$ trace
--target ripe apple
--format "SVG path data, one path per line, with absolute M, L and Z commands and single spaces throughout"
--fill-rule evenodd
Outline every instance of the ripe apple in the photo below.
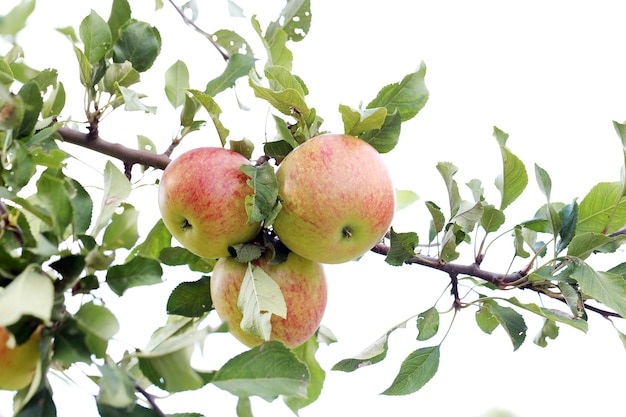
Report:
M 9 331 L 4 327 L 0 327 L 0 390 L 19 390 L 26 387 L 32 381 L 37 365 L 39 358 L 39 342 L 41 338 L 41 328 L 37 329 L 31 336 L 28 341 L 20 345 L 10 348 L 6 345 L 9 338 Z
M 285 319 L 273 314 L 270 321 L 272 328 L 270 339 L 283 342 L 287 347 L 294 348 L 307 341 L 318 328 L 324 313 L 327 301 L 327 284 L 325 274 L 321 264 L 303 258 L 291 251 L 285 262 L 278 264 L 269 264 L 266 258 L 261 258 L 253 262 L 270 276 L 280 286 L 287 308 L 287 314 Z M 241 329 L 242 314 L 237 303 L 241 286 L 247 269 L 247 264 L 239 262 L 232 257 L 218 259 L 213 271 L 210 283 L 212 301 L 217 312 L 221 319 L 229 323 L 229 330 L 238 340 L 250 347 L 261 344 L 263 340 Z
M 389 229 L 395 212 L 395 191 L 388 171 L 379 153 L 365 141 L 352 136 L 339 134 L 326 134 L 308 140 L 290 152 L 281 163 L 277 171 L 279 193 L 284 202 L 273 224 L 274 231 L 289 249 L 304 257 L 318 262 L 330 264 L 342 263 L 359 257 L 376 245 Z
M 260 229 L 259 223 L 249 223 L 245 205 L 245 197 L 254 192 L 247 183 L 248 177 L 239 169 L 242 165 L 251 163 L 245 157 L 233 151 L 224 148 L 210 147 L 202 147 L 185 152 L 168 164 L 161 178 L 158 196 L 158 203 L 165 226 L 180 243 L 193 253 L 201 257 L 214 258 L 229 256 L 228 246 L 249 241 L 255 237 Z

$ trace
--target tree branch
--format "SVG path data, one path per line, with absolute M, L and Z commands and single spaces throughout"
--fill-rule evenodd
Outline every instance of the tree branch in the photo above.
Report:
M 552 298 L 567 304 L 567 300 L 561 295 L 546 293 L 544 287 L 536 287 L 532 285 L 525 285 L 529 283 L 526 277 L 528 271 L 519 271 L 512 274 L 505 274 L 492 272 L 481 269 L 479 265 L 475 263 L 468 265 L 441 262 L 438 258 L 422 255 L 418 255 L 405 261 L 405 264 L 416 264 L 439 270 L 448 274 L 452 280 L 452 294 L 455 298 L 454 308 L 456 308 L 460 305 L 458 302 L 458 292 L 456 293 L 454 288 L 457 283 L 458 274 L 466 275 L 481 279 L 497 286 L 502 289 L 509 287 L 516 287 L 522 289 L 527 289 L 550 296 Z M 598 308 L 584 303 L 585 308 L 607 318 L 613 317 L 618 318 L 625 318 L 614 312 Z M 384 255 L 388 254 L 390 246 L 380 243 L 371 249 L 372 252 Z
M 522 285 L 527 282 L 526 274 L 520 271 L 510 274 L 505 274 L 492 272 L 481 269 L 479 265 L 475 263 L 468 265 L 441 262 L 438 258 L 423 255 L 418 255 L 404 262 L 407 264 L 417 264 L 442 271 L 448 274 L 462 274 L 471 276 L 482 279 L 499 287 L 503 288 L 515 285 L 516 286 Z M 372 251 L 379 254 L 386 255 L 389 251 L 389 246 L 381 243 L 372 248 Z
M 158 154 L 136 149 L 130 148 L 118 143 L 113 143 L 105 140 L 98 136 L 92 136 L 88 133 L 83 133 L 67 127 L 62 127 L 57 131 L 64 141 L 76 145 L 113 157 L 122 161 L 127 165 L 139 164 L 153 167 L 159 169 L 165 169 L 171 160 L 167 154 Z
M 182 18 L 186 24 L 208 39 L 211 44 L 215 47 L 225 61 L 228 61 L 230 58 L 229 54 L 219 45 L 212 39 L 212 35 L 208 33 L 195 24 L 196 23 L 187 16 L 182 9 L 175 4 L 173 0 L 169 0 L 169 2 L 175 9 Z

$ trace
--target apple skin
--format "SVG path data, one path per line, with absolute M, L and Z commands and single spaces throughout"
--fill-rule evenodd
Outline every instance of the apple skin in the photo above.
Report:
M 254 192 L 246 181 L 250 178 L 240 170 L 241 165 L 251 164 L 245 157 L 233 151 L 224 148 L 210 147 L 202 147 L 185 152 L 168 164 L 161 178 L 158 195 L 158 202 L 164 224 L 170 232 L 183 246 L 196 255 L 207 258 L 229 257 L 228 246 L 248 242 L 256 236 L 260 229 L 260 224 L 248 222 L 248 217 L 245 206 L 245 198 Z
M 9 338 L 9 331 L 4 327 L 0 327 L 0 390 L 19 390 L 25 388 L 33 379 L 39 359 L 39 344 L 41 337 L 41 328 L 38 328 L 31 336 L 28 341 L 11 349 L 6 345 Z
M 276 265 L 270 264 L 264 257 L 253 262 L 260 267 L 279 285 L 287 307 L 287 315 L 285 319 L 273 314 L 270 321 L 272 328 L 270 339 L 280 341 L 291 349 L 304 343 L 316 332 L 322 319 L 327 303 L 327 280 L 322 265 L 304 258 L 291 252 L 285 262 Z M 228 322 L 230 331 L 234 337 L 249 347 L 254 347 L 265 341 L 240 329 L 242 314 L 237 305 L 240 290 L 247 268 L 247 264 L 239 262 L 232 258 L 228 257 L 219 259 L 214 267 L 210 283 L 212 301 L 215 309 L 222 320 Z
M 320 263 L 333 264 L 342 263 L 358 258 L 377 244 L 389 229 L 395 212 L 395 192 L 390 175 L 379 153 L 365 141 L 352 136 L 339 134 L 327 134 L 310 139 L 291 151 L 280 164 L 277 173 L 279 193 L 284 202 L 273 224 L 273 229 L 283 243 L 291 250 L 304 257 Z

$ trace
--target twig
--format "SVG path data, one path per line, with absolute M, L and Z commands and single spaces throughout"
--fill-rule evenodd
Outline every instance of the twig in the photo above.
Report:
M 187 25 L 188 25 L 208 39 L 210 43 L 214 46 L 221 55 L 226 62 L 230 59 L 230 56 L 227 51 L 226 51 L 212 39 L 212 35 L 206 32 L 195 24 L 195 22 L 185 15 L 184 11 L 179 7 L 175 4 L 173 0 L 169 0 L 169 2 L 175 9 L 182 18 Z
M 149 393 L 142 387 L 138 384 L 136 384 L 135 389 L 147 400 L 151 407 L 154 412 L 160 417 L 167 417 L 167 415 L 160 409 L 156 403 L 154 396 Z
M 113 143 L 105 140 L 98 136 L 93 137 L 88 133 L 82 133 L 76 130 L 66 127 L 62 127 L 57 131 L 64 141 L 76 145 L 90 149 L 95 151 L 118 159 L 129 165 L 138 164 L 153 167 L 159 169 L 165 169 L 171 160 L 166 154 L 158 154 L 131 148 L 118 143 Z
M 456 298 L 459 296 L 454 294 L 454 286 L 456 277 L 460 274 L 466 275 L 481 279 L 495 285 L 499 288 L 515 287 L 521 289 L 528 289 L 551 297 L 562 302 L 566 302 L 565 298 L 559 295 L 555 294 L 546 293 L 543 288 L 533 286 L 526 277 L 528 269 L 510 274 L 505 274 L 492 272 L 481 269 L 479 265 L 475 263 L 467 265 L 452 263 L 445 263 L 436 258 L 422 255 L 419 255 L 405 261 L 405 264 L 416 264 L 439 270 L 447 273 L 451 277 L 453 286 L 452 292 L 455 297 L 455 308 L 457 307 Z M 585 303 L 584 307 L 589 310 L 601 315 L 605 318 L 613 317 L 620 318 L 625 318 L 616 313 L 591 306 Z M 380 243 L 370 250 L 373 252 L 383 255 L 387 255 L 390 249 L 387 245 Z

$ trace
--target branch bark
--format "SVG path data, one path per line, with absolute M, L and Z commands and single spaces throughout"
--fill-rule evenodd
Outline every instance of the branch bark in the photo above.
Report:
M 79 146 L 84 147 L 109 156 L 113 157 L 122 161 L 127 165 L 139 164 L 152 167 L 159 169 L 165 169 L 171 160 L 167 154 L 158 154 L 131 148 L 118 143 L 113 143 L 105 140 L 98 136 L 93 136 L 88 133 L 83 133 L 71 128 L 66 127 L 62 127 L 57 131 L 64 141 Z
M 443 263 L 437 258 L 422 255 L 418 255 L 404 262 L 407 264 L 415 264 L 439 270 L 448 274 L 453 281 L 456 280 L 459 274 L 466 275 L 481 279 L 495 285 L 499 288 L 503 289 L 515 287 L 521 289 L 526 289 L 550 296 L 552 298 L 567 304 L 567 302 L 563 296 L 555 294 L 548 295 L 542 288 L 535 287 L 526 279 L 527 271 L 520 271 L 510 274 L 497 273 L 484 270 L 476 263 L 468 265 L 453 263 Z M 589 310 L 601 315 L 605 318 L 625 318 L 615 312 L 606 310 L 584 303 L 584 307 Z M 380 243 L 371 249 L 372 252 L 384 255 L 388 254 L 390 246 Z M 455 298 L 455 309 L 459 304 Z M 458 294 L 452 294 L 457 298 Z

